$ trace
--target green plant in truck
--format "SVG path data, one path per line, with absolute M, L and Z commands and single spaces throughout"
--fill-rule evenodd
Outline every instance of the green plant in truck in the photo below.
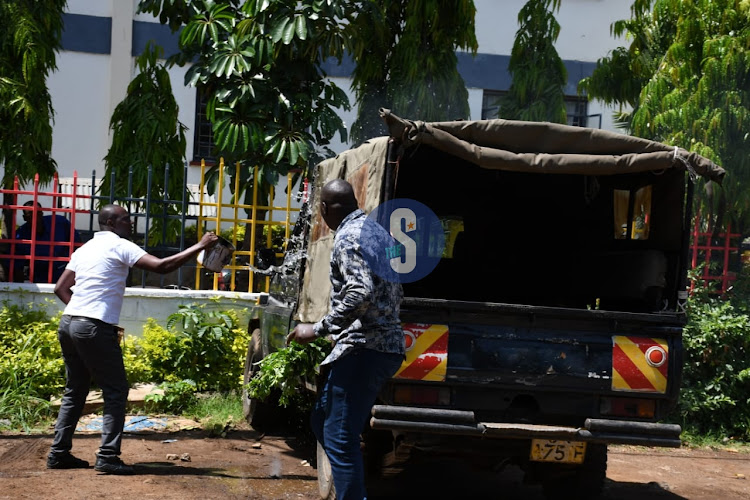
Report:
M 306 411 L 310 409 L 313 400 L 308 393 L 299 390 L 301 380 L 313 381 L 317 375 L 317 368 L 331 350 L 331 343 L 325 339 L 318 339 L 307 345 L 295 343 L 271 353 L 259 362 L 259 373 L 248 383 L 248 393 L 251 398 L 256 398 L 261 401 L 265 400 L 275 391 L 279 391 L 279 404 L 284 407 L 293 407 L 301 411 Z

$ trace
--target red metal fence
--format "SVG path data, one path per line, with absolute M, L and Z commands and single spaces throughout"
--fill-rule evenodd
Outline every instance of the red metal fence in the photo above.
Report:
M 735 272 L 730 271 L 730 257 L 733 252 L 737 253 L 741 236 L 740 234 L 731 232 L 731 226 L 727 227 L 727 232 L 717 234 L 704 232 L 700 232 L 700 219 L 696 216 L 691 241 L 691 269 L 702 267 L 700 279 L 709 290 L 716 293 L 725 294 L 737 277 Z M 691 287 L 691 292 L 695 283 Z
M 53 283 L 56 270 L 63 268 L 72 253 L 81 243 L 75 230 L 76 214 L 80 213 L 89 215 L 89 211 L 75 208 L 80 205 L 75 201 L 83 198 L 90 199 L 90 196 L 78 194 L 74 186 L 71 193 L 61 193 L 56 174 L 48 191 L 40 190 L 39 177 L 36 174 L 32 190 L 20 189 L 18 179 L 15 179 L 13 189 L 0 189 L 2 195 L 3 233 L 0 239 L 0 260 L 7 281 L 32 281 Z M 23 225 L 16 224 L 18 212 L 31 214 Z M 19 197 L 26 200 L 31 206 L 20 204 Z M 66 198 L 70 199 L 66 204 L 61 201 Z M 73 178 L 77 180 L 77 171 Z M 40 268 L 45 272 L 38 272 Z M 61 208 L 65 206 L 73 208 Z
M 227 202 L 221 199 L 222 189 L 210 196 L 205 181 L 207 174 L 202 166 L 200 185 L 187 184 L 189 165 L 183 165 L 182 175 L 176 175 L 168 164 L 161 172 L 149 166 L 146 173 L 148 186 L 157 175 L 164 184 L 164 193 L 169 192 L 169 186 L 179 183 L 175 200 L 166 195 L 150 193 L 143 198 L 133 191 L 134 170 L 130 169 L 126 178 L 116 179 L 114 172 L 110 177 L 110 194 L 101 193 L 102 180 L 93 172 L 90 178 L 80 178 L 76 172 L 72 178 L 54 178 L 51 185 L 42 190 L 36 175 L 31 189 L 21 189 L 17 178 L 12 189 L 0 189 L 3 229 L 0 241 L 0 280 L 55 283 L 74 250 L 93 235 L 99 207 L 104 204 L 115 203 L 126 208 L 133 219 L 134 242 L 150 253 L 160 258 L 181 251 L 199 239 L 203 231 L 211 230 L 224 235 L 236 248 L 231 263 L 220 273 L 209 272 L 194 260 L 166 275 L 139 270 L 129 276 L 128 286 L 172 288 L 217 289 L 248 292 L 267 291 L 270 285 L 267 268 L 280 264 L 299 209 L 292 206 L 295 199 L 292 173 L 287 176 L 285 201 L 274 203 L 273 188 L 268 203 L 260 201 L 253 186 L 253 203 L 248 205 L 233 197 Z M 234 193 L 240 192 L 239 173 L 235 172 Z M 115 186 L 127 187 L 126 193 L 115 193 Z M 255 217 L 262 210 L 268 220 Z M 240 237 L 246 227 L 250 238 Z M 218 186 L 225 185 L 220 174 Z M 261 274 L 253 281 L 255 273 Z

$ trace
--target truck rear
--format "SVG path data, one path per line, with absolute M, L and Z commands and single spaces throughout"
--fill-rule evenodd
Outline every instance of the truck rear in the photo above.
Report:
M 286 278 L 286 298 L 275 300 L 284 312 L 276 334 L 267 332 L 260 336 L 266 350 L 279 346 L 281 332 L 295 321 L 316 321 L 326 313 L 329 289 L 328 264 L 333 236 L 320 218 L 314 196 L 327 180 L 344 177 L 354 186 L 360 206 L 368 213 L 388 200 L 413 199 L 430 208 L 439 221 L 445 237 L 434 269 L 425 278 L 403 284 L 405 297 L 401 313 L 407 349 L 406 361 L 382 391 L 362 440 L 370 471 L 402 464 L 422 454 L 460 456 L 481 466 L 519 465 L 531 481 L 542 482 L 548 497 L 594 498 L 600 493 L 606 473 L 606 445 L 612 443 L 679 447 L 680 426 L 660 422 L 676 404 L 680 386 L 688 243 L 693 184 L 697 176 L 720 181 L 724 171 L 707 160 L 683 150 L 635 138 L 577 127 L 504 121 L 426 123 L 405 121 L 383 110 L 392 137 L 375 139 L 319 165 L 313 178 L 310 222 L 302 240 L 307 259 L 296 277 L 298 296 Z M 325 467 L 318 467 L 322 498 L 335 493 Z M 428 236 L 416 237 L 419 256 L 435 252 Z

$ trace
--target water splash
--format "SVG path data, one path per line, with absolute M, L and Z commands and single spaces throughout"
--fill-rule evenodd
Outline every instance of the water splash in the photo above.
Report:
M 280 458 L 275 454 L 272 459 L 271 463 L 269 467 L 269 477 L 275 479 L 279 479 L 282 477 L 281 472 L 281 462 Z

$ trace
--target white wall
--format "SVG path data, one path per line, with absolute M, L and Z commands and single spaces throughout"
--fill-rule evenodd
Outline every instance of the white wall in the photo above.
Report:
M 113 2 L 133 1 L 131 0 L 67 0 L 67 4 L 66 11 L 75 14 L 89 15 L 103 17 L 110 17 L 112 14 Z
M 178 116 L 178 120 L 188 128 L 185 133 L 186 139 L 186 154 L 188 160 L 192 159 L 192 155 L 194 144 L 194 136 L 196 97 L 196 89 L 185 85 L 184 80 L 188 67 L 174 66 L 168 69 L 173 93 L 176 101 L 179 107 Z M 187 182 L 193 184 L 198 184 L 200 181 L 200 166 L 190 166 L 188 169 L 188 177 Z
M 482 115 L 483 95 L 483 89 L 473 88 L 469 88 L 468 91 L 469 96 L 468 97 L 470 112 L 470 120 L 480 120 Z
M 119 324 L 125 329 L 126 335 L 141 336 L 147 319 L 151 318 L 165 328 L 168 315 L 178 311 L 179 305 L 200 304 L 212 310 L 221 309 L 225 310 L 229 309 L 238 311 L 240 318 L 240 328 L 246 327 L 250 316 L 245 310 L 256 304 L 259 294 L 251 293 L 160 289 L 144 288 L 126 288 Z M 47 311 L 48 315 L 53 316 L 63 310 L 65 306 L 53 293 L 54 285 L 50 284 L 22 283 L 0 283 L 0 302 Z
M 55 119 L 53 131 L 52 157 L 56 160 L 60 177 L 72 177 L 74 171 L 78 171 L 79 176 L 90 177 L 92 170 L 96 170 L 99 177 L 103 172 L 103 159 L 108 150 L 109 104 L 109 86 L 107 85 L 109 72 L 109 56 L 76 52 L 62 52 L 57 56 L 58 70 L 47 80 L 55 113 Z

